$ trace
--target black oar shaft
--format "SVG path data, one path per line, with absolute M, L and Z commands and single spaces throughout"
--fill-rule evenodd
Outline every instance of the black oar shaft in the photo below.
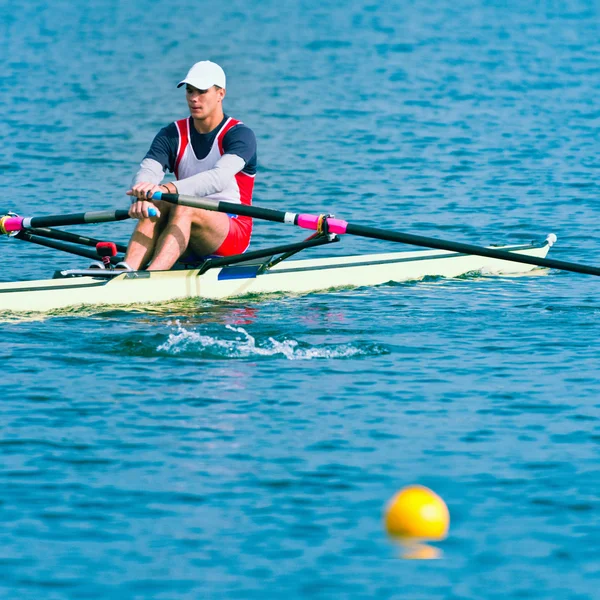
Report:
M 128 219 L 129 215 L 127 210 L 106 210 L 104 211 L 90 211 L 82 213 L 59 215 L 32 217 L 28 222 L 26 228 L 47 227 L 63 226 L 118 221 Z
M 476 255 L 537 266 L 600 276 L 600 268 L 552 259 L 523 255 L 509 251 L 438 239 L 398 232 L 363 226 L 348 223 L 346 230 L 348 234 L 375 239 L 398 242 L 423 247 L 433 248 L 466 254 Z
M 96 252 L 85 248 L 81 248 L 75 245 L 32 234 L 29 230 L 23 230 L 16 235 L 16 238 L 46 247 L 58 250 L 97 261 L 100 258 Z M 120 261 L 122 257 L 117 256 L 110 258 L 111 263 L 115 264 Z
M 5 215 L 0 217 L 0 234 L 10 234 L 28 229 L 50 227 L 109 222 L 123 220 L 130 218 L 127 210 L 106 210 L 102 211 L 91 211 L 83 213 L 34 217 L 22 217 L 12 214 Z
M 48 228 L 33 228 L 26 231 L 28 231 L 37 236 L 49 238 L 92 247 L 96 247 L 98 243 L 107 240 L 102 240 L 68 232 L 67 231 Z M 119 252 L 125 253 L 127 249 L 127 245 L 116 243 L 115 246 Z
M 282 223 L 286 222 L 286 215 L 291 214 L 282 211 L 217 200 L 209 198 L 200 198 L 184 195 L 162 193 L 158 199 L 165 201 L 171 204 L 175 204 L 217 212 L 229 213 L 238 215 L 251 217 L 269 221 Z

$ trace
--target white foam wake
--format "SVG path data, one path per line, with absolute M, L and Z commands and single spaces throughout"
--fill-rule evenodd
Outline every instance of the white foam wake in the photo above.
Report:
M 242 358 L 252 356 L 262 356 L 266 357 L 280 355 L 290 360 L 302 360 L 340 358 L 348 358 L 385 353 L 381 349 L 372 345 L 360 347 L 347 344 L 328 345 L 316 347 L 310 347 L 291 339 L 279 341 L 271 337 L 257 342 L 256 338 L 243 328 L 227 325 L 226 329 L 237 334 L 234 338 L 223 338 L 204 335 L 192 330 L 187 329 L 177 322 L 175 332 L 170 334 L 168 338 L 164 343 L 157 347 L 157 351 L 173 354 L 202 353 L 230 358 Z

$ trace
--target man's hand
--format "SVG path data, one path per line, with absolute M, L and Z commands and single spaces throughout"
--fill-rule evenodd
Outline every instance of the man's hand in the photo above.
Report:
M 155 205 L 151 203 L 151 199 L 154 193 L 158 191 L 164 191 L 163 186 L 159 186 L 153 183 L 147 182 L 140 182 L 127 191 L 127 195 L 132 196 L 132 203 L 129 210 L 129 216 L 136 219 L 149 218 L 148 210 L 153 207 L 156 212 L 155 218 L 160 217 L 160 211 Z
M 132 203 L 128 213 L 130 217 L 135 219 L 154 218 L 160 218 L 160 212 L 158 208 L 152 203 L 148 201 L 139 200 Z M 153 213 L 151 217 L 149 211 L 149 210 L 153 208 Z

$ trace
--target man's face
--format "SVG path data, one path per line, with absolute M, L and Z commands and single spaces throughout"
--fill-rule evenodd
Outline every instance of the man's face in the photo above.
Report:
M 186 86 L 186 97 L 192 118 L 203 120 L 209 118 L 219 106 L 225 94 L 225 90 L 214 86 L 206 90 L 200 90 L 188 84 Z

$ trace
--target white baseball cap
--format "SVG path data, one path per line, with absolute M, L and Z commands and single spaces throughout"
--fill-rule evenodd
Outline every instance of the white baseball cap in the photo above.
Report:
M 226 88 L 226 77 L 222 68 L 216 63 L 209 61 L 200 61 L 193 65 L 186 76 L 176 87 L 180 87 L 185 84 L 189 84 L 198 89 L 202 90 L 206 90 L 215 85 L 221 88 Z

